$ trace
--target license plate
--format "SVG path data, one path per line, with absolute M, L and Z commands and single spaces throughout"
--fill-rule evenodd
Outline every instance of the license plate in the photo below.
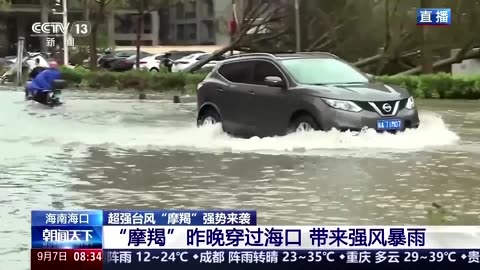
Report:
M 386 120 L 377 120 L 377 130 L 398 130 L 402 129 L 403 125 L 403 121 L 399 119 L 390 119 Z

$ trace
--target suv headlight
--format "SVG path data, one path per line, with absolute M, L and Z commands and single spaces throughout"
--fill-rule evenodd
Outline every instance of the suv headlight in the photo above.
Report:
M 409 97 L 407 103 L 405 107 L 408 109 L 410 109 L 410 110 L 415 108 L 415 102 L 413 97 Z
M 336 100 L 332 99 L 322 98 L 325 103 L 331 107 L 341 110 L 355 112 L 359 112 L 363 110 L 357 105 L 354 102 L 342 100 Z

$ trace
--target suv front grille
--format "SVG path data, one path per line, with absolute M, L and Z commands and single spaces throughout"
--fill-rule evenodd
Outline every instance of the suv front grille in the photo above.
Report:
M 408 99 L 409 98 L 395 101 L 387 101 L 373 102 L 355 101 L 356 104 L 364 110 L 368 111 L 377 112 L 379 115 L 384 116 L 395 116 L 399 110 L 403 109 L 406 106 Z

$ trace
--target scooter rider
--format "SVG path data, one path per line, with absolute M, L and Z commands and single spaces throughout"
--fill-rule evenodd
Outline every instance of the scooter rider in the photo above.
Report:
M 49 64 L 49 68 L 39 73 L 31 82 L 27 87 L 27 99 L 32 99 L 38 102 L 43 104 L 48 105 L 48 98 L 52 92 L 53 82 L 61 78 L 61 74 L 58 68 L 58 63 L 52 60 Z
M 33 79 L 39 74 L 46 69 L 47 69 L 47 67 L 41 66 L 40 62 L 40 58 L 36 58 L 35 62 L 35 66 L 32 70 L 29 75 L 30 79 Z

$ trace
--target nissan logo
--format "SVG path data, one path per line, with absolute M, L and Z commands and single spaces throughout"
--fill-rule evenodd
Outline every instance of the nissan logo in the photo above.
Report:
M 392 109 L 392 106 L 390 104 L 386 103 L 384 104 L 383 104 L 382 108 L 385 112 L 389 113 Z

